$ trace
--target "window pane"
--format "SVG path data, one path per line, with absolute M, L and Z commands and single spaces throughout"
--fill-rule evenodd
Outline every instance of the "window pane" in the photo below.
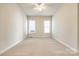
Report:
M 35 21 L 33 20 L 29 20 L 29 33 L 35 33 Z
M 44 23 L 44 33 L 50 33 L 50 20 L 45 20 Z

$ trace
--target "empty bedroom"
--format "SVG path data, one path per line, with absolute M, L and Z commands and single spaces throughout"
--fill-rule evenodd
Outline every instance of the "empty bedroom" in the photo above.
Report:
M 79 11 L 78 13 L 79 5 L 79 4 L 75 3 L 3 3 L 1 4 L 0 2 L 0 56 L 74 56 L 79 55 L 79 39 L 78 34 L 79 36 L 78 26 L 79 28 L 78 23 L 79 25 L 78 17 Z

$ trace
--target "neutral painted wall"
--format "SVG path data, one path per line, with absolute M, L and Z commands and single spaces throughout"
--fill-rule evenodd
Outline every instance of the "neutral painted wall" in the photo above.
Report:
M 27 38 L 27 29 L 28 28 L 27 24 L 28 26 L 27 21 L 27 16 L 25 16 L 24 19 L 24 35 L 25 37 L 23 38 Z
M 54 16 L 53 15 L 52 22 L 52 30 L 53 36 L 56 40 L 60 41 L 70 48 L 75 51 L 78 49 L 78 35 L 77 37 L 78 30 L 77 26 L 78 22 L 77 24 L 78 19 L 77 21 L 77 17 L 78 13 L 77 15 L 78 11 L 77 8 L 77 4 L 64 4 Z
M 44 20 L 48 20 L 52 21 L 52 17 L 50 16 L 28 16 L 27 19 L 30 20 L 35 20 L 36 24 L 36 33 L 31 36 L 36 37 L 51 37 L 51 32 L 52 32 L 50 27 L 50 33 L 49 34 L 45 34 L 44 31 L 44 22 L 43 24 Z M 50 24 L 51 24 L 51 23 L 50 22 Z M 29 30 L 29 29 L 28 28 L 28 30 Z
M 79 2 L 78 4 L 78 52 L 79 50 Z
M 23 32 L 24 28 L 23 30 L 23 25 L 24 19 L 23 21 L 24 17 L 24 16 L 22 12 L 18 6 L 17 4 L 0 4 L 0 53 L 4 52 L 4 51 L 14 45 L 23 40 L 24 37 L 22 36 L 24 35 Z

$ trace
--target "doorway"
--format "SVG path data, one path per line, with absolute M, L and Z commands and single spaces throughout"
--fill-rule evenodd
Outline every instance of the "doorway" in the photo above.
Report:
M 52 22 L 51 24 L 52 20 L 52 17 L 50 16 L 29 16 L 27 17 L 28 27 L 28 37 L 51 37 L 52 29 Z

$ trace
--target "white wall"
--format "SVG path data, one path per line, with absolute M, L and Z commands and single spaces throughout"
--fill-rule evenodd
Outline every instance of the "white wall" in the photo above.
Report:
M 22 36 L 24 35 L 23 32 L 24 28 L 23 30 L 23 23 L 24 19 L 23 21 L 24 17 L 24 16 L 22 12 L 18 6 L 19 5 L 13 4 L 0 4 L 0 53 L 4 52 L 4 51 L 14 45 L 23 40 L 24 37 Z
M 79 3 L 78 5 L 78 52 L 79 50 Z
M 64 4 L 54 16 L 53 15 L 52 22 L 52 30 L 53 36 L 56 40 L 60 41 L 70 48 L 75 51 L 78 49 L 78 41 L 77 43 L 78 39 L 77 34 L 78 33 L 77 28 L 78 30 L 77 26 L 78 22 L 77 24 L 77 14 L 78 16 L 77 12 L 78 14 L 77 9 L 77 4 Z
M 28 26 L 27 21 L 27 16 L 25 16 L 24 19 L 24 38 L 27 38 L 27 29 L 28 27 L 27 24 Z

